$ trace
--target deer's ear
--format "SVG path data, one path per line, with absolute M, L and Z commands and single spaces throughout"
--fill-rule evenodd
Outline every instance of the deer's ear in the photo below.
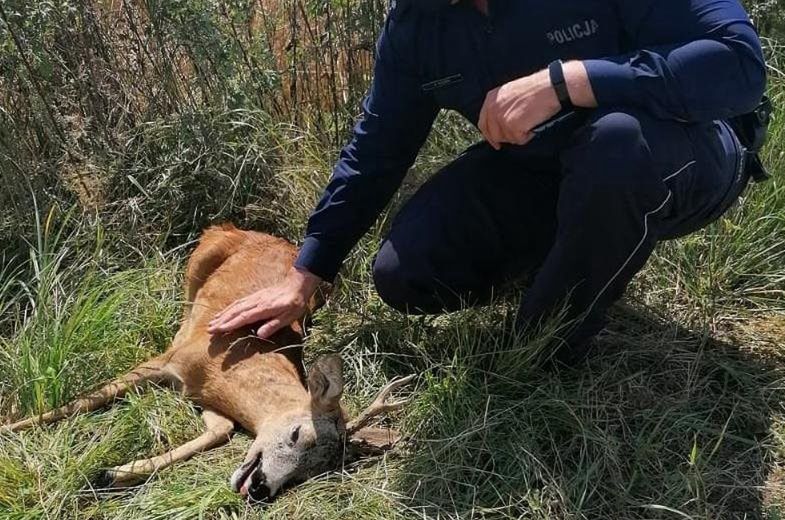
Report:
M 313 407 L 325 411 L 330 411 L 339 408 L 344 383 L 343 374 L 343 362 L 341 357 L 336 355 L 330 355 L 319 358 L 310 368 L 307 383 Z

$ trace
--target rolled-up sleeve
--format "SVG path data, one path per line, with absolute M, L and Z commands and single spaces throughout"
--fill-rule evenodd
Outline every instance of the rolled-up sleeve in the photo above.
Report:
M 397 22 L 388 19 L 378 43 L 373 82 L 370 91 L 363 104 L 363 115 L 355 127 L 353 139 L 342 151 L 331 178 L 319 203 L 309 219 L 305 238 L 295 265 L 329 281 L 334 279 L 349 251 L 368 230 L 395 193 L 427 137 L 438 111 L 432 99 L 423 92 L 414 65 L 415 56 L 409 42 L 395 34 Z
M 753 110 L 760 101 L 765 89 L 766 69 L 758 36 L 742 6 L 735 0 L 684 0 L 636 1 L 620 0 L 618 6 L 631 52 L 622 55 L 585 61 L 591 85 L 600 106 L 641 106 L 660 118 L 692 122 L 726 119 Z

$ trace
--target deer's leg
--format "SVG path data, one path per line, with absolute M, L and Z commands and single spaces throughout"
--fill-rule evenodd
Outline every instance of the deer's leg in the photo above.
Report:
M 197 438 L 181 446 L 162 455 L 147 459 L 138 460 L 125 465 L 113 468 L 107 471 L 102 482 L 110 486 L 126 486 L 144 480 L 158 471 L 181 461 L 189 458 L 198 453 L 206 451 L 224 444 L 228 441 L 234 428 L 234 421 L 210 410 L 204 410 L 202 416 L 206 426 L 206 431 Z
M 89 412 L 103 407 L 114 400 L 126 394 L 129 390 L 149 382 L 161 382 L 172 378 L 164 369 L 165 363 L 162 359 L 158 358 L 141 365 L 129 373 L 119 378 L 96 391 L 78 399 L 60 408 L 48 412 L 36 417 L 32 417 L 6 426 L 0 426 L 0 430 L 7 429 L 13 432 L 24 430 L 38 424 L 49 424 L 77 414 Z

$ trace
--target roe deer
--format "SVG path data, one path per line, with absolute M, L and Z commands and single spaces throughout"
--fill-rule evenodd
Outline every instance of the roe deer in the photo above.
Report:
M 300 320 L 264 341 L 255 336 L 251 327 L 222 336 L 211 336 L 207 331 L 208 323 L 216 313 L 237 299 L 281 280 L 292 266 L 296 253 L 295 247 L 284 240 L 260 233 L 240 230 L 230 225 L 207 228 L 188 263 L 185 284 L 187 303 L 181 326 L 170 347 L 164 354 L 143 364 L 97 391 L 56 410 L 7 426 L 13 432 L 41 423 L 50 423 L 72 415 L 98 409 L 143 383 L 167 383 L 179 388 L 202 408 L 206 431 L 197 438 L 163 455 L 130 463 L 107 471 L 106 478 L 111 485 L 127 485 L 146 478 L 163 468 L 226 442 L 237 425 L 256 436 L 243 464 L 231 476 L 233 490 L 258 500 L 273 497 L 286 484 L 302 481 L 336 468 L 344 449 L 344 440 L 353 436 L 378 447 L 394 444 L 396 435 L 392 432 L 385 438 L 384 431 L 364 428 L 373 416 L 402 407 L 405 401 L 387 402 L 391 392 L 411 380 L 413 376 L 395 380 L 382 390 L 369 408 L 349 423 L 340 404 L 343 387 L 342 362 L 339 356 L 325 356 L 315 362 L 306 376 L 302 358 L 303 324 Z M 311 312 L 322 302 L 312 301 L 308 304 Z

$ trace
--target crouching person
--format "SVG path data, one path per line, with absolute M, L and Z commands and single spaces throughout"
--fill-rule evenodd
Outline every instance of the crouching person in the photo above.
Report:
M 351 142 L 344 148 L 323 196 L 311 217 L 295 268 L 281 284 L 239 301 L 215 317 L 212 332 L 225 332 L 254 321 L 267 320 L 258 333 L 264 337 L 300 317 L 320 281 L 332 281 L 349 251 L 374 222 L 414 162 L 440 109 L 454 109 L 478 127 L 484 138 L 426 181 L 397 215 L 374 263 L 374 279 L 381 298 L 401 313 L 434 314 L 487 303 L 494 289 L 524 276 L 532 280 L 520 305 L 516 323 L 524 331 L 567 301 L 569 318 L 575 322 L 557 356 L 564 360 L 579 360 L 593 336 L 603 327 L 606 311 L 646 262 L 659 241 L 690 234 L 715 220 L 733 204 L 748 183 L 743 147 L 728 120 L 754 110 L 762 98 L 766 77 L 760 42 L 742 6 L 736 0 L 703 0 L 555 2 L 546 5 L 512 0 L 396 0 L 378 42 L 374 78 Z

